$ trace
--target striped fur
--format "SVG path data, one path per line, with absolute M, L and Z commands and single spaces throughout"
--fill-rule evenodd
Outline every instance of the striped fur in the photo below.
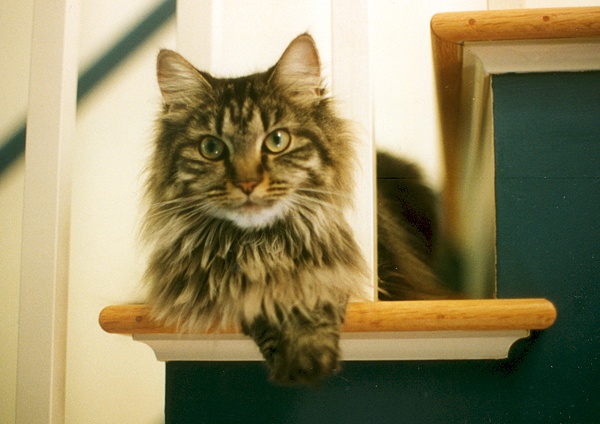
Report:
M 348 298 L 362 296 L 366 281 L 365 264 L 344 217 L 352 192 L 353 140 L 345 122 L 336 116 L 330 99 L 321 86 L 318 57 L 312 37 L 304 34 L 292 42 L 277 64 L 266 72 L 233 79 L 219 79 L 199 71 L 173 51 L 161 51 L 156 72 L 165 104 L 158 121 L 158 132 L 148 170 L 147 196 L 148 208 L 143 233 L 152 250 L 145 277 L 149 287 L 149 301 L 157 318 L 189 328 L 203 329 L 218 325 L 238 324 L 256 341 L 270 366 L 272 378 L 279 383 L 300 382 L 311 383 L 337 368 L 339 331 Z M 269 151 L 267 140 L 275 132 L 290 136 L 290 145 L 280 152 Z M 211 136 L 206 145 L 212 155 L 224 151 L 217 160 L 204 157 L 199 144 Z

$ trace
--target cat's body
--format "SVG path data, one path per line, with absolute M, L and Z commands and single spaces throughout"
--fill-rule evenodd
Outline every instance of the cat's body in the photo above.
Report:
M 162 51 L 158 59 L 158 79 L 164 101 L 154 152 L 150 163 L 147 191 L 149 206 L 143 233 L 153 249 L 146 274 L 149 287 L 149 301 L 157 318 L 189 328 L 204 329 L 218 325 L 237 325 L 257 343 L 270 368 L 272 378 L 279 383 L 314 382 L 338 368 L 340 329 L 348 299 L 364 295 L 367 269 L 343 213 L 352 196 L 353 140 L 346 122 L 337 116 L 322 88 L 317 50 L 311 37 L 303 34 L 292 42 L 277 64 L 266 72 L 235 79 L 218 79 L 199 71 L 174 52 Z M 410 247 L 414 234 L 404 231 L 405 222 L 393 221 L 393 213 L 386 212 L 386 221 L 403 235 L 395 244 L 407 251 L 392 265 L 429 268 L 421 250 Z M 411 279 L 412 269 L 404 269 L 405 273 L 389 273 L 400 284 Z M 424 271 L 431 279 L 425 286 L 435 286 L 435 276 Z M 393 297 L 396 292 L 384 284 L 384 291 Z

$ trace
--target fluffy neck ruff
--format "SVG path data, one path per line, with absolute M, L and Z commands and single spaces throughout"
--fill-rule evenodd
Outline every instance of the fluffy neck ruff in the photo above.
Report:
M 155 247 L 145 278 L 150 284 L 150 296 L 156 317 L 187 328 L 209 328 L 216 324 L 227 325 L 250 321 L 260 314 L 265 314 L 276 320 L 281 314 L 279 308 L 289 309 L 294 308 L 313 309 L 324 302 L 345 303 L 350 296 L 361 297 L 365 286 L 364 263 L 358 247 L 341 213 L 324 212 L 321 208 L 291 212 L 287 219 L 277 221 L 268 227 L 253 229 L 242 229 L 229 220 L 203 216 L 191 229 L 179 220 L 184 218 L 173 217 L 154 234 Z M 174 228 L 187 230 L 174 232 Z

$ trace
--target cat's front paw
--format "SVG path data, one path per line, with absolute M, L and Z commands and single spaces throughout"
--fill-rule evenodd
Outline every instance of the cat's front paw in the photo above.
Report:
M 339 349 L 340 325 L 336 323 L 305 323 L 292 325 L 288 322 L 282 326 L 271 323 L 264 319 L 259 318 L 250 325 L 244 326 L 244 332 L 255 340 L 269 367 L 271 381 L 283 385 L 306 384 L 317 384 L 325 377 L 339 369 Z
M 272 353 L 269 363 L 271 379 L 276 383 L 285 385 L 296 384 L 317 384 L 325 377 L 339 369 L 339 334 L 337 328 L 321 328 L 309 328 L 295 329 L 290 334 L 286 334 L 277 347 L 276 351 Z

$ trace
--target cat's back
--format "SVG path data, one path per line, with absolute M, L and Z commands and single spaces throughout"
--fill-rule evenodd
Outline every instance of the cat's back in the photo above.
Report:
M 438 230 L 437 217 L 437 199 L 433 190 L 425 183 L 419 168 L 413 163 L 380 150 L 377 154 L 377 164 L 376 168 L 377 176 L 378 207 L 385 210 L 395 222 L 404 227 L 416 238 L 421 246 L 416 246 L 419 251 L 423 250 L 427 254 L 431 254 Z
M 441 243 L 443 239 L 438 221 L 438 201 L 435 192 L 426 184 L 418 166 L 405 160 L 384 152 L 378 152 L 377 157 L 378 255 L 378 273 L 380 293 L 379 298 L 383 300 L 411 300 L 452 298 L 457 296 L 445 288 L 436 271 L 438 267 L 437 262 Z

